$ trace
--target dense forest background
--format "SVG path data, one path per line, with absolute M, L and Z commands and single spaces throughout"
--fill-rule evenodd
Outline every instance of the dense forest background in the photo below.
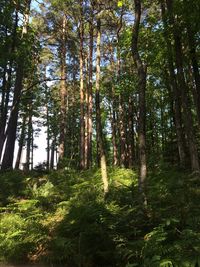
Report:
M 32 262 L 41 261 L 51 264 L 74 267 L 123 266 L 128 267 L 169 266 L 198 267 L 200 263 L 200 214 L 198 207 L 200 196 L 200 164 L 199 160 L 200 148 L 200 42 L 200 2 L 196 0 L 143 0 L 43 0 L 0 0 L 0 213 L 0 261 Z M 46 160 L 34 167 L 34 155 L 37 148 L 35 140 L 45 129 L 46 143 L 42 143 L 41 147 L 46 149 Z

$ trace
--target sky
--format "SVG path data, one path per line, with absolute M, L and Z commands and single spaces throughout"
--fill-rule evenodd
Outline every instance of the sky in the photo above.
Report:
M 47 155 L 46 151 L 47 143 L 45 129 L 45 127 L 41 127 L 41 132 L 40 130 L 39 136 L 34 138 L 34 145 L 35 145 L 39 148 L 34 149 L 33 160 L 33 166 L 37 166 L 40 163 L 44 163 L 42 162 L 46 161 Z M 25 163 L 26 152 L 26 148 L 24 148 L 22 154 L 22 159 L 21 161 L 22 165 L 19 167 L 22 168 L 23 166 L 23 163 Z M 16 141 L 15 148 L 14 161 L 14 165 L 16 160 L 18 149 L 18 141 Z
M 35 166 L 39 164 L 37 163 L 41 163 L 45 161 L 47 157 L 46 146 L 47 148 L 47 143 L 45 129 L 46 131 L 45 127 L 42 127 L 38 137 L 35 137 L 34 142 L 34 144 L 38 146 L 38 148 L 36 149 L 34 149 L 34 158 L 33 165 Z

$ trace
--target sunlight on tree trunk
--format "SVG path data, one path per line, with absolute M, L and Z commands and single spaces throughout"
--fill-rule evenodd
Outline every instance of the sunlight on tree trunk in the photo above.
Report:
M 98 19 L 97 24 L 97 43 L 96 62 L 96 123 L 97 141 L 97 145 L 99 149 L 97 151 L 99 152 L 100 162 L 101 173 L 102 177 L 104 192 L 105 196 L 108 192 L 108 182 L 107 167 L 106 158 L 103 140 L 102 124 L 101 119 L 100 97 L 100 63 L 101 53 L 100 49 L 101 41 L 101 23 L 100 19 Z

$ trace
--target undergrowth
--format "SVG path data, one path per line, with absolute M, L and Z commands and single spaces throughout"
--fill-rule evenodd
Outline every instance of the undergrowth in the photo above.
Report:
M 21 172 L 8 172 L 0 174 L 0 261 L 7 262 L 44 262 L 48 264 L 58 264 L 62 266 L 79 267 L 110 267 L 114 266 L 127 267 L 200 267 L 200 179 L 199 175 L 172 169 L 163 169 L 150 173 L 148 178 L 147 193 L 148 204 L 145 210 L 138 203 L 137 173 L 131 170 L 114 168 L 109 168 L 110 190 L 105 201 L 102 189 L 101 175 L 99 170 L 78 172 L 66 170 L 56 171 L 46 174 L 31 173 L 27 176 Z

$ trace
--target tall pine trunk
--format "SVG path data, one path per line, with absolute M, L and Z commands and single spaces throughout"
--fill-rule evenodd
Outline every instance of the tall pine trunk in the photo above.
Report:
M 12 84 L 12 75 L 13 59 L 10 59 L 8 70 L 5 71 L 5 73 L 2 91 L 1 106 L 0 126 L 0 163 L 2 157 L 3 149 L 7 134 L 6 127 L 8 111 L 8 107 L 10 96 L 10 91 Z M 19 17 L 18 16 L 18 12 L 16 9 L 15 17 L 15 21 L 13 26 L 12 39 L 12 43 L 10 48 L 9 51 L 11 55 L 13 54 L 16 47 L 16 36 L 18 24 Z M 5 67 L 6 69 L 7 67 L 7 63 Z M 7 74 L 7 79 L 6 77 Z
M 18 68 L 16 72 L 17 73 L 15 85 L 14 92 L 13 106 L 11 112 L 7 128 L 7 137 L 5 149 L 3 158 L 2 163 L 2 168 L 3 170 L 7 169 L 11 169 L 13 164 L 14 152 L 15 143 L 16 137 L 17 125 L 19 109 L 19 105 L 21 93 L 23 85 L 22 83 L 23 81 L 23 77 L 24 69 L 23 71 L 24 66 L 23 62 L 22 62 L 18 64 Z
M 50 151 L 51 153 L 50 156 L 51 154 L 50 159 L 50 170 L 53 170 L 54 169 L 54 165 L 55 151 L 56 137 L 53 137 L 53 139 L 51 145 L 51 151 Z
M 139 189 L 142 196 L 142 200 L 145 204 L 146 200 L 145 191 L 145 186 L 147 174 L 146 150 L 146 80 L 147 72 L 146 67 L 143 63 L 140 57 L 138 50 L 138 41 L 140 24 L 141 14 L 141 1 L 139 0 L 134 0 L 135 13 L 135 17 L 133 29 L 132 34 L 132 55 L 137 69 L 138 77 L 139 102 L 139 112 L 138 129 L 139 163 L 140 166 L 139 171 Z
M 125 167 L 127 163 L 127 152 L 126 133 L 125 116 L 124 97 L 123 92 L 120 92 L 119 99 L 119 133 L 120 155 L 119 159 L 121 167 Z M 121 63 L 120 48 L 119 44 L 120 38 L 120 32 L 122 28 L 123 8 L 122 10 L 118 27 L 117 32 L 117 77 L 118 81 L 120 80 L 121 68 Z
M 24 68 L 25 63 L 25 59 L 22 57 L 18 59 L 16 73 L 16 78 L 15 82 L 14 91 L 13 103 L 11 112 L 7 128 L 7 138 L 6 143 L 5 150 L 2 162 L 2 169 L 9 169 L 13 167 L 14 150 L 16 137 L 17 127 L 19 108 L 20 99 L 23 86 Z M 27 33 L 28 29 L 29 17 L 30 8 L 31 0 L 28 0 L 26 4 L 26 10 L 24 18 L 23 26 L 22 31 L 22 42 Z
M 99 18 L 97 21 L 97 43 L 96 62 L 96 127 L 97 141 L 97 145 L 99 154 L 102 180 L 104 191 L 105 196 L 108 192 L 108 183 L 107 168 L 105 151 L 103 139 L 103 134 L 101 118 L 100 98 L 100 63 L 101 53 L 100 49 L 101 41 L 101 22 Z
M 30 169 L 31 163 L 31 159 L 32 143 L 33 128 L 32 123 L 32 103 L 29 104 L 28 117 L 28 131 L 27 136 L 26 153 L 26 162 L 24 168 L 25 171 L 29 171 Z
M 126 167 L 127 154 L 126 147 L 126 135 L 125 118 L 125 114 L 124 99 L 122 91 L 119 96 L 119 126 L 120 144 L 120 163 L 121 167 Z
M 90 39 L 89 40 L 89 70 L 88 68 L 89 73 L 88 78 L 89 78 L 88 89 L 88 106 L 87 125 L 88 123 L 87 129 L 88 133 L 87 134 L 87 156 L 86 154 L 87 160 L 87 168 L 91 167 L 92 165 L 92 128 L 93 124 L 92 119 L 93 101 L 93 78 L 92 80 L 93 72 L 93 45 L 94 47 L 93 41 L 94 43 L 93 36 L 94 32 L 93 23 L 93 19 L 92 10 L 91 10 L 89 30 Z
M 67 109 L 67 96 L 66 77 L 66 29 L 67 25 L 66 16 L 64 13 L 62 21 L 62 28 L 60 44 L 60 70 L 61 74 L 60 91 L 60 131 L 59 150 L 59 163 L 63 159 L 66 154 L 66 140 L 65 142 L 66 136 L 66 129 Z
M 128 111 L 128 131 L 127 135 L 128 145 L 128 166 L 129 168 L 133 168 L 135 157 L 135 144 L 134 127 L 134 121 L 133 113 L 134 115 L 133 108 L 133 100 L 131 96 L 129 96 Z
M 21 160 L 22 156 L 22 153 L 25 141 L 25 133 L 26 127 L 27 113 L 25 113 L 23 117 L 23 119 L 21 129 L 21 133 L 19 141 L 19 145 L 16 161 L 15 165 L 15 169 L 19 169 L 20 167 Z
M 80 168 L 83 169 L 85 168 L 85 160 L 87 153 L 87 148 L 86 150 L 87 144 L 87 142 L 85 142 L 85 131 L 84 106 L 84 99 L 85 95 L 84 90 L 84 59 L 83 50 L 84 34 L 83 15 L 83 1 L 81 1 L 80 8 L 81 13 L 80 11 L 81 16 L 80 21 L 79 35 L 80 39 L 80 53 L 79 57 L 80 71 Z
M 113 165 L 116 166 L 119 164 L 118 158 L 118 154 L 117 137 L 117 116 L 116 118 L 117 108 L 115 87 L 113 83 L 111 86 L 111 99 L 110 114 L 110 118 L 112 133 L 112 137 L 113 155 Z M 110 60 L 111 68 L 111 75 L 115 75 L 115 68 L 114 57 L 114 53 L 112 45 L 110 45 L 110 50 L 111 56 Z
M 49 114 L 49 109 L 48 102 L 46 104 L 46 115 L 47 131 L 47 158 L 46 167 L 48 171 L 50 167 L 50 129 Z M 48 101 L 48 97 L 47 100 Z

